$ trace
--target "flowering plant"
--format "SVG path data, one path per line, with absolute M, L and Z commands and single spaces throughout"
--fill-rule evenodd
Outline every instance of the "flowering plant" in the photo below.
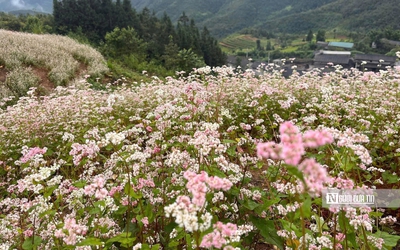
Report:
M 367 187 L 398 188 L 400 143 L 398 133 L 400 124 L 399 69 L 395 68 L 365 76 L 365 72 L 340 70 L 325 74 L 317 70 L 285 79 L 278 72 L 264 66 L 264 74 L 256 75 L 251 71 L 237 72 L 227 67 L 197 69 L 186 77 L 159 79 L 133 86 L 108 87 L 102 91 L 92 90 L 84 80 L 71 87 L 59 87 L 49 96 L 37 98 L 32 91 L 15 105 L 0 111 L 0 249 L 171 249 L 256 249 L 264 244 L 281 249 L 388 249 L 396 245 L 397 215 L 389 210 L 361 208 L 326 209 L 321 206 L 321 189 L 327 187 L 346 188 Z

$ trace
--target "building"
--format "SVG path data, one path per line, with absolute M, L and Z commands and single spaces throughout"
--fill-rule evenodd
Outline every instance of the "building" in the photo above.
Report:
M 351 57 L 351 52 L 343 51 L 328 51 L 322 50 L 317 52 L 316 51 L 313 62 L 314 67 L 321 68 L 326 66 L 329 64 L 340 65 L 344 68 L 349 68 L 354 67 L 354 62 L 352 58 Z
M 354 43 L 346 42 L 329 42 L 328 47 L 333 47 L 347 49 L 352 49 L 354 47 Z
M 359 70 L 364 70 L 366 69 L 372 71 L 378 71 L 376 70 L 384 69 L 388 66 L 394 66 L 396 62 L 396 57 L 392 56 L 388 56 L 375 54 L 356 54 L 354 58 L 355 66 L 355 67 L 361 69 Z
M 379 41 L 382 41 L 380 42 L 391 47 L 399 47 L 400 45 L 400 41 L 396 41 L 387 39 L 385 38 L 383 38 Z

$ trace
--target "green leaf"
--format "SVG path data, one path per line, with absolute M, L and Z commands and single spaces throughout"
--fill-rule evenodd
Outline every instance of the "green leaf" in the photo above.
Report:
M 81 246 L 98 246 L 103 244 L 103 243 L 100 239 L 92 237 L 88 237 L 90 238 L 87 238 L 82 241 L 78 244 L 76 245 Z
M 192 236 L 190 234 L 186 234 L 185 239 L 187 243 L 187 249 L 193 249 L 192 246 Z
M 303 174 L 297 167 L 291 166 L 289 165 L 286 167 L 289 173 L 295 176 L 301 180 L 301 181 L 305 182 Z
M 394 175 L 390 172 L 383 172 L 382 175 L 384 182 L 390 184 L 398 183 L 398 181 L 399 177 L 396 175 Z
M 128 207 L 126 206 L 120 206 L 116 212 L 115 210 L 115 214 L 119 215 L 123 214 L 127 211 Z
M 26 250 L 36 249 L 41 243 L 42 242 L 42 238 L 38 236 L 34 236 L 33 238 L 31 237 L 25 240 L 22 246 L 23 249 Z
M 159 244 L 156 244 L 152 246 L 151 249 L 152 250 L 157 250 L 161 247 L 160 246 Z
M 111 246 L 114 243 L 120 243 L 122 247 L 131 247 L 133 246 L 136 239 L 136 237 L 131 237 L 131 233 L 129 232 L 127 233 L 122 233 L 108 240 L 106 243 L 107 246 Z
M 77 181 L 72 184 L 74 186 L 78 188 L 82 188 L 86 186 L 86 181 L 82 180 L 78 181 Z
M 393 235 L 386 232 L 380 231 L 379 231 L 374 234 L 375 237 L 382 238 L 384 239 L 384 245 L 390 247 L 394 247 L 396 246 L 398 241 L 400 240 L 400 236 L 396 235 Z
M 228 155 L 232 157 L 234 157 L 236 154 L 236 146 L 231 146 L 233 147 L 229 147 L 226 152 L 227 152 Z
M 174 248 L 175 249 L 179 244 L 179 242 L 177 241 L 171 241 L 170 243 L 169 241 L 168 247 Z
M 358 246 L 357 242 L 356 241 L 356 234 L 353 232 L 349 233 L 347 233 L 346 236 L 349 241 L 353 246 L 355 248 L 359 247 Z
M 262 199 L 262 203 L 256 208 L 253 210 L 258 213 L 256 214 L 260 214 L 264 211 L 269 209 L 272 205 L 277 204 L 279 203 L 281 199 L 277 197 L 273 198 L 275 199 L 270 199 L 264 198 Z
M 230 190 L 228 192 L 233 195 L 236 196 L 238 196 L 240 193 L 239 187 L 238 189 L 236 186 L 232 186 Z
M 222 142 L 225 143 L 231 143 L 235 144 L 238 143 L 234 140 L 227 139 L 223 139 Z
M 41 219 L 47 215 L 51 215 L 49 216 L 56 214 L 56 211 L 54 210 L 48 210 L 44 212 L 39 215 L 39 219 L 40 217 Z
M 247 199 L 243 204 L 244 207 L 250 210 L 253 210 L 259 206 L 261 205 L 249 199 Z
M 125 194 L 126 194 L 133 198 L 138 199 L 142 198 L 142 195 L 140 194 L 135 193 L 135 192 L 130 184 L 131 183 L 126 183 L 125 188 L 124 186 L 124 190 Z
M 273 220 L 267 220 L 252 216 L 250 219 L 255 227 L 260 230 L 260 234 L 263 236 L 265 241 L 276 246 L 280 249 L 284 249 L 284 242 L 282 238 L 277 235 L 275 226 Z
M 311 203 L 311 198 L 309 195 L 304 201 L 302 205 L 303 214 L 304 218 L 310 218 L 311 214 L 311 207 L 312 201 Z
M 297 236 L 302 235 L 302 233 L 300 229 L 296 227 L 296 225 L 291 222 L 290 222 L 286 220 L 280 219 L 279 221 L 281 222 L 283 229 L 284 229 L 288 231 L 294 231 Z
M 171 222 L 167 225 L 164 227 L 165 232 L 169 235 L 173 230 L 174 228 L 178 226 L 178 224 L 173 221 Z
M 46 198 L 50 197 L 52 195 L 54 190 L 58 188 L 57 186 L 53 186 L 46 188 L 44 194 L 42 195 Z
M 91 215 L 96 214 L 100 214 L 101 212 L 100 208 L 96 207 L 92 209 L 89 211 L 89 214 L 93 214 Z

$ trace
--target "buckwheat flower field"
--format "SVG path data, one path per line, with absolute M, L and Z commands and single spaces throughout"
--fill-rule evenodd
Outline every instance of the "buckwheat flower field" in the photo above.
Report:
M 20 96 L 24 95 L 30 87 L 36 87 L 39 80 L 33 71 L 34 68 L 46 71 L 47 76 L 56 86 L 60 85 L 65 86 L 75 77 L 81 65 L 85 65 L 88 74 L 93 75 L 101 75 L 108 70 L 103 56 L 97 51 L 88 45 L 79 44 L 74 40 L 68 37 L 56 35 L 41 35 L 9 31 L 0 29 L 0 66 L 5 66 L 9 71 L 7 74 L 7 80 L 4 85 L 0 84 L 0 98 L 8 97 L 9 95 Z
M 15 105 L 0 111 L 0 249 L 297 249 L 393 249 L 399 238 L 398 210 L 365 207 L 325 208 L 321 205 L 321 189 L 329 187 L 354 189 L 399 188 L 400 162 L 400 68 L 388 68 L 377 73 L 335 69 L 329 74 L 316 70 L 284 79 L 279 72 L 266 68 L 260 76 L 251 71 L 238 73 L 229 67 L 211 68 L 198 68 L 189 75 L 161 80 L 155 77 L 152 82 L 134 86 L 110 84 L 105 91 L 94 90 L 83 80 L 70 87 L 58 87 L 49 96 L 37 97 L 33 89 Z

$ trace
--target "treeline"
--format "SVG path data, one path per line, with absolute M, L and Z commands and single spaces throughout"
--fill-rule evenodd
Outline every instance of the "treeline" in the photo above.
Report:
M 145 71 L 162 76 L 174 74 L 176 70 L 188 72 L 195 68 L 207 65 L 212 66 L 220 66 L 226 63 L 226 56 L 219 47 L 216 39 L 212 37 L 206 27 L 198 29 L 195 22 L 183 13 L 177 24 L 173 24 L 169 16 L 165 14 L 160 18 L 146 8 L 139 12 L 132 8 L 130 0 L 54 0 L 54 10 L 53 15 L 40 14 L 36 15 L 21 15 L 17 16 L 4 13 L 0 13 L 0 29 L 34 33 L 39 34 L 49 33 L 67 35 L 81 42 L 88 43 L 100 50 L 108 60 L 110 68 L 118 74 L 129 75 L 132 71 L 137 72 Z
M 141 42 L 141 46 L 146 52 L 146 60 L 155 62 L 164 65 L 169 69 L 173 68 L 170 62 L 171 57 L 180 57 L 184 60 L 185 55 L 189 62 L 182 62 L 179 64 L 189 67 L 196 66 L 200 66 L 196 57 L 197 56 L 206 64 L 210 66 L 219 66 L 225 64 L 226 58 L 219 47 L 217 40 L 212 37 L 206 27 L 200 31 L 192 20 L 183 13 L 175 27 L 170 18 L 165 14 L 160 18 L 156 17 L 154 12 L 152 13 L 146 8 L 139 13 L 131 6 L 130 0 L 61 0 L 54 0 L 54 10 L 53 14 L 54 18 L 54 25 L 58 34 L 67 34 L 68 32 L 81 33 L 93 43 L 111 42 L 106 39 L 106 35 L 113 32 L 134 32 L 135 37 Z M 193 66 L 190 61 L 197 62 Z M 172 55 L 173 51 L 177 54 Z

